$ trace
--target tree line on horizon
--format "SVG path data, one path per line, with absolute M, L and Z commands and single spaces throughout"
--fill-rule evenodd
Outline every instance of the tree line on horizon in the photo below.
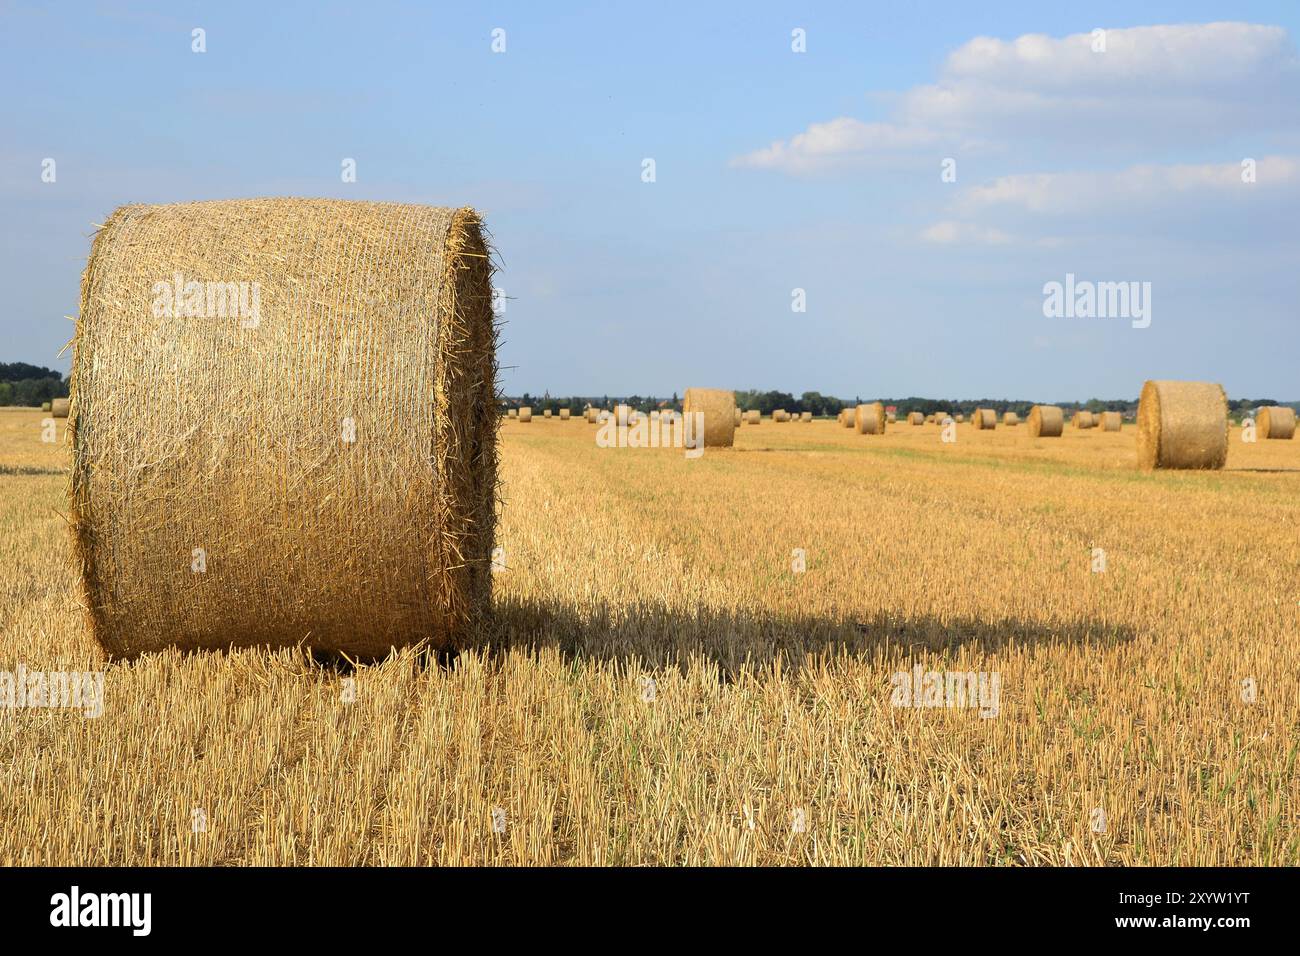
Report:
M 798 397 L 783 391 L 735 390 L 737 407 L 743 411 L 755 410 L 766 416 L 777 409 L 793 412 L 810 412 L 816 417 L 830 417 L 859 404 L 879 401 L 887 407 L 895 406 L 900 413 L 919 411 L 927 415 L 938 412 L 970 414 L 977 408 L 991 408 L 999 414 L 1010 411 L 1026 418 L 1035 404 L 1054 404 L 1066 411 L 1117 411 L 1127 415 L 1136 414 L 1138 399 L 1091 399 L 1080 402 L 1061 401 L 1045 402 L 985 398 L 960 400 L 921 397 L 889 398 L 855 396 L 852 400 L 823 395 L 816 391 L 805 391 Z M 519 396 L 505 396 L 502 401 L 502 409 L 530 407 L 537 413 L 568 408 L 576 415 L 588 406 L 607 409 L 621 403 L 643 412 L 659 409 L 682 410 L 677 392 L 668 398 L 635 395 L 617 396 L 612 395 L 553 397 L 547 394 L 537 398 L 526 392 Z M 1251 399 L 1230 399 L 1228 412 L 1235 417 L 1264 405 L 1288 405 L 1300 411 L 1300 402 L 1282 402 L 1271 398 Z
M 55 398 L 67 397 L 69 393 L 69 383 L 63 374 L 55 370 L 22 362 L 0 363 L 0 406 L 23 406 L 38 407 Z

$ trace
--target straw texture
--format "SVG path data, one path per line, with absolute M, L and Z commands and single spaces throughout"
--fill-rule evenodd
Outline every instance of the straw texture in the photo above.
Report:
M 1064 414 L 1062 409 L 1057 406 L 1034 405 L 1031 410 L 1027 424 L 1028 432 L 1031 437 L 1060 437 L 1064 430 Z
M 1288 440 L 1294 437 L 1296 426 L 1296 415 L 1293 408 L 1285 406 L 1267 406 L 1260 409 L 1256 422 L 1257 428 L 1257 437 L 1264 439 L 1279 439 Z
M 735 422 L 735 397 L 733 391 L 701 388 L 687 388 L 683 397 L 683 413 L 688 416 L 698 412 L 704 415 L 703 447 L 730 447 L 734 444 Z
M 1221 469 L 1226 462 L 1228 443 L 1227 395 L 1217 383 L 1151 380 L 1145 383 L 1141 393 L 1137 418 L 1138 434 L 1137 450 L 1139 467 L 1146 469 L 1160 468 L 1177 469 Z
M 491 262 L 477 215 L 472 210 L 327 200 L 271 199 L 120 207 L 97 233 L 85 271 L 73 359 L 71 518 L 92 632 L 110 654 L 127 657 L 162 647 L 305 646 L 367 658 L 425 639 L 438 647 L 458 647 L 489 608 L 496 479 L 495 337 L 491 306 Z M 260 283 L 259 315 L 253 327 L 234 317 L 158 317 L 156 286 L 179 272 L 187 282 Z
M 886 426 L 884 408 L 881 402 L 866 404 L 860 404 L 856 407 L 854 415 L 854 424 L 858 434 L 871 434 L 875 435 L 884 434 Z

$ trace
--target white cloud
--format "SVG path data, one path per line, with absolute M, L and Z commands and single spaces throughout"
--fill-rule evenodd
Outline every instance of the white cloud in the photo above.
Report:
M 937 81 L 902 92 L 888 122 L 868 123 L 848 117 L 812 124 L 803 132 L 735 160 L 734 164 L 800 173 L 944 143 L 955 147 L 970 143 L 972 136 L 1009 150 L 1033 143 L 1050 147 L 1137 154 L 1163 146 L 1219 146 L 1232 134 L 1278 131 L 1294 134 L 1300 122 L 1300 57 L 1283 27 L 1238 23 L 1213 23 L 1137 27 L 1105 31 L 1105 52 L 1095 52 L 1091 33 L 1056 38 L 1031 33 L 1009 41 L 977 36 L 947 56 Z
M 1256 159 L 1254 184 L 1243 182 L 1241 161 L 1219 164 L 1137 165 L 1115 172 L 1041 173 L 1005 176 L 967 191 L 956 204 L 966 213 L 999 207 L 1016 208 L 1035 214 L 1097 214 L 1099 210 L 1116 209 L 1131 213 L 1135 208 L 1204 197 L 1253 198 L 1295 194 L 1300 188 L 1300 158 L 1284 156 L 1267 156 Z
M 768 146 L 732 160 L 732 166 L 783 170 L 796 173 L 814 171 L 856 156 L 904 153 L 935 142 L 938 137 L 929 131 L 914 127 L 906 128 L 887 123 L 867 123 L 851 118 L 843 117 L 824 123 L 813 123 L 805 132 L 797 134 L 788 141 L 776 141 Z
M 959 244 L 1004 244 L 1011 241 L 1011 237 L 1000 230 L 972 223 L 946 220 L 934 224 L 923 230 L 919 237 L 924 241 L 942 245 Z

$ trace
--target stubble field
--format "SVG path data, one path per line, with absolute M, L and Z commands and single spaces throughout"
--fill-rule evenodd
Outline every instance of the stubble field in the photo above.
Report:
M 680 450 L 598 449 L 584 421 L 503 422 L 499 538 L 507 568 L 494 576 L 495 617 L 458 656 L 403 651 L 356 669 L 293 652 L 169 653 L 107 664 L 84 630 L 66 520 L 67 451 L 60 419 L 56 443 L 41 442 L 41 412 L 0 408 L 0 670 L 106 670 L 103 716 L 87 719 L 74 710 L 0 709 L 0 864 L 1137 864 L 1300 864 L 1297 764 L 1300 733 L 1300 440 L 1242 443 L 1234 428 L 1224 472 L 1142 474 L 1135 470 L 1134 428 L 1031 440 L 1024 426 L 981 433 L 959 425 L 956 444 L 941 444 L 938 426 L 892 425 L 885 436 L 859 436 L 831 422 L 745 425 L 734 447 L 688 461 Z M 921 670 L 997 675 L 997 708 L 893 706 L 891 677 Z

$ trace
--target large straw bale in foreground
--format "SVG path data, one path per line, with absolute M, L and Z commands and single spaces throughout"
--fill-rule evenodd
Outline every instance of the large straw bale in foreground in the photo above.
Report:
M 1267 406 L 1260 409 L 1256 420 L 1257 430 L 1257 436 L 1262 439 L 1279 439 L 1288 440 L 1293 438 L 1296 428 L 1296 415 L 1293 408 L 1286 406 Z
M 704 414 L 703 447 L 730 447 L 734 444 L 735 422 L 735 393 L 727 390 L 700 388 L 687 388 L 683 397 L 683 414 L 687 417 L 699 412 Z M 697 426 L 692 418 L 689 427 L 693 429 Z
M 55 398 L 49 404 L 49 410 L 53 418 L 68 418 L 70 407 L 70 398 Z
M 886 427 L 885 414 L 883 404 L 879 402 L 857 405 L 854 414 L 854 423 L 856 431 L 860 434 L 871 434 L 875 435 L 884 434 Z
M 1060 437 L 1064 430 L 1064 413 L 1060 407 L 1047 405 L 1035 405 L 1031 410 L 1027 424 L 1028 433 L 1032 437 Z
M 1157 380 L 1148 380 L 1142 389 L 1137 418 L 1138 437 L 1137 448 L 1139 468 L 1148 469 L 1159 468 L 1180 469 L 1220 469 L 1226 462 L 1228 443 L 1227 399 L 1223 388 L 1216 383 Z
M 489 253 L 474 211 L 387 203 L 274 199 L 120 207 L 97 233 L 84 276 L 73 363 L 71 518 L 92 633 L 112 655 L 131 656 L 169 645 L 195 649 L 243 646 L 308 647 L 368 658 L 427 638 L 434 646 L 456 647 L 489 608 L 497 459 L 494 340 Z M 248 282 L 247 308 L 234 315 L 213 301 L 215 284 Z M 177 276 L 200 292 L 179 297 L 182 316 L 168 309 L 159 288 Z

